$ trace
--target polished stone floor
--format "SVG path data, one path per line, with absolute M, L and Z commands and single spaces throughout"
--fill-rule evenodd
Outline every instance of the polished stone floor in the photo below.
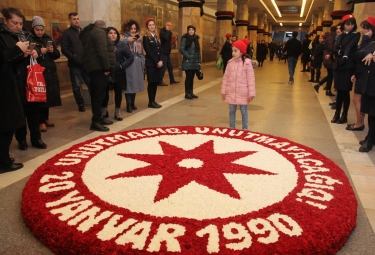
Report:
M 357 226 L 349 238 L 347 243 L 338 254 L 357 255 L 375 255 L 375 149 L 367 153 L 358 153 L 358 142 L 366 136 L 368 130 L 354 132 L 345 130 L 346 125 L 334 124 L 329 123 L 334 113 L 327 104 L 334 98 L 326 97 L 322 90 L 318 95 L 314 90 L 311 83 L 307 82 L 309 75 L 300 71 L 301 65 L 297 65 L 294 85 L 288 85 L 288 76 L 287 63 L 276 61 L 266 61 L 263 67 L 255 68 L 257 95 L 249 107 L 249 129 L 254 131 L 282 137 L 303 144 L 316 150 L 331 159 L 345 171 L 350 179 L 359 201 Z M 14 140 L 11 146 L 11 155 L 19 162 L 24 162 L 25 167 L 18 171 L 0 175 L 0 254 L 51 254 L 50 250 L 37 240 L 23 223 L 20 208 L 23 187 L 34 170 L 49 158 L 74 144 L 104 134 L 89 130 L 92 109 L 88 105 L 85 113 L 78 112 L 71 91 L 62 91 L 63 106 L 50 109 L 50 119 L 57 125 L 41 135 L 48 147 L 45 151 L 31 147 L 26 151 L 19 151 Z M 220 90 L 222 73 L 214 68 L 215 63 L 206 63 L 203 68 L 205 78 L 201 81 L 195 80 L 195 92 L 200 99 L 190 100 L 184 99 L 184 78 L 175 72 L 176 79 L 181 83 L 163 87 L 158 87 L 157 102 L 164 106 L 159 109 L 147 109 L 147 92 L 137 93 L 136 104 L 139 109 L 130 114 L 125 112 L 124 102 L 122 113 L 124 119 L 109 126 L 111 132 L 115 132 L 137 128 L 161 126 L 185 125 L 228 126 L 228 105 L 221 100 Z M 349 123 L 356 121 L 353 106 L 350 106 Z M 114 107 L 113 102 L 109 107 L 110 119 L 113 119 Z M 237 111 L 237 128 L 241 127 L 241 115 Z M 166 74 L 164 82 L 169 82 Z

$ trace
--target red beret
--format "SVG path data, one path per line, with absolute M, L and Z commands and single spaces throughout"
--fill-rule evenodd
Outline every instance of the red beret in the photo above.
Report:
M 154 21 L 154 19 L 152 18 L 147 18 L 145 22 L 146 27 L 147 26 L 149 21 Z
M 227 38 L 231 37 L 231 35 L 232 34 L 228 33 L 224 36 Z
M 374 28 L 375 26 L 375 17 L 368 17 L 364 20 L 366 21 L 372 25 Z
M 355 16 L 352 14 L 348 14 L 342 17 L 342 21 L 343 23 L 347 20 L 351 18 L 355 19 Z
M 244 40 L 239 40 L 235 41 L 232 45 L 232 47 L 235 47 L 239 49 L 242 54 L 246 54 L 247 46 L 247 45 Z

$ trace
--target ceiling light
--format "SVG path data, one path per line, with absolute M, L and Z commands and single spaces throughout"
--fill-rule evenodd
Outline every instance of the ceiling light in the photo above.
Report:
M 281 16 L 282 18 L 282 16 L 276 3 L 275 0 L 271 0 L 272 3 L 280 18 Z M 302 0 L 305 1 L 307 0 Z
M 281 24 L 280 22 L 280 26 L 283 26 L 282 22 Z
M 299 26 L 302 26 L 302 23 L 299 23 Z
M 306 0 L 302 0 L 301 11 L 300 13 L 300 17 L 303 17 L 305 7 L 306 3 Z

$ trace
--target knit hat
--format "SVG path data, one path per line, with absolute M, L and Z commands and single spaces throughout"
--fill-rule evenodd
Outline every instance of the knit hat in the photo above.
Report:
M 231 37 L 231 35 L 232 34 L 228 33 L 224 36 L 227 38 Z
M 242 54 L 246 54 L 247 47 L 249 43 L 250 42 L 246 39 L 241 39 L 243 40 L 238 40 L 233 43 L 232 46 L 233 47 L 235 47 L 239 49 Z
M 40 16 L 34 16 L 32 19 L 32 28 L 34 28 L 36 26 L 41 26 L 45 27 L 45 24 L 43 20 Z
M 194 29 L 194 31 L 196 31 L 196 27 L 193 25 L 189 25 L 188 27 L 187 25 L 187 30 L 188 32 L 190 28 Z
M 154 19 L 152 18 L 147 18 L 145 22 L 146 27 L 150 21 L 154 21 Z
M 368 17 L 364 20 L 366 21 L 374 27 L 375 27 L 375 17 Z
M 355 19 L 355 16 L 352 14 L 348 14 L 342 17 L 342 21 L 343 23 L 347 20 L 352 18 Z

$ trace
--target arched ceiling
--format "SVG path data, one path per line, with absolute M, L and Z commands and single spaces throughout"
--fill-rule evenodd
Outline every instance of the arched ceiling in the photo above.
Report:
M 260 15 L 266 13 L 267 15 L 268 22 L 270 22 L 274 25 L 279 25 L 280 22 L 285 26 L 294 27 L 294 26 L 298 27 L 301 22 L 303 27 L 308 28 L 310 27 L 312 20 L 312 15 L 314 14 L 317 16 L 320 12 L 324 12 L 325 5 L 330 1 L 333 5 L 333 0 L 249 0 L 249 8 L 257 8 Z M 206 0 L 203 8 L 209 8 L 217 11 L 217 0 Z M 305 1 L 305 5 L 304 10 L 302 16 L 301 14 L 302 2 Z M 277 7 L 279 12 L 275 9 L 273 1 Z M 329 17 L 324 17 L 324 19 L 332 19 Z M 237 5 L 234 5 L 236 10 Z M 233 18 L 236 19 L 236 16 Z

